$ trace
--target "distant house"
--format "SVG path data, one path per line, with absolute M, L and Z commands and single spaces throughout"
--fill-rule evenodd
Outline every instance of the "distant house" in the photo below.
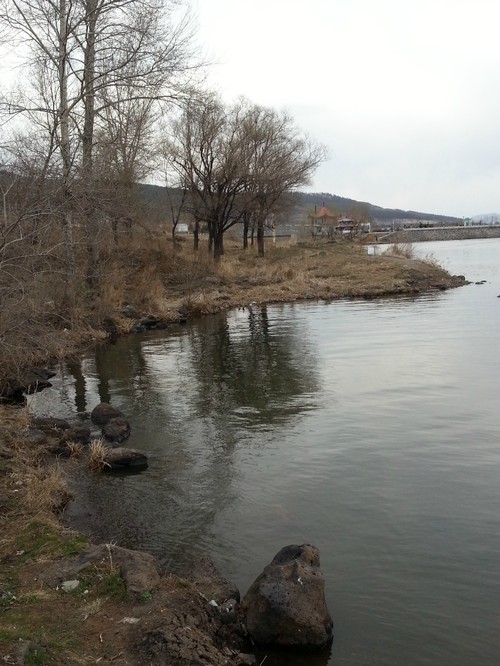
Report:
M 311 231 L 313 238 L 325 236 L 332 236 L 335 226 L 337 222 L 338 216 L 334 215 L 324 206 L 317 212 L 316 211 L 309 216 L 311 223 Z
M 313 238 L 321 237 L 346 236 L 352 237 L 356 234 L 361 233 L 370 233 L 370 222 L 359 222 L 348 217 L 344 216 L 340 217 L 331 213 L 324 205 L 319 211 L 309 216 L 311 221 L 311 229 Z

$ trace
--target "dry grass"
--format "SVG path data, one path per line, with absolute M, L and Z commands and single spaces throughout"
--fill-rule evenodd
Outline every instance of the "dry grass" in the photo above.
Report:
M 69 441 L 65 443 L 68 451 L 69 457 L 77 459 L 81 457 L 83 453 L 84 449 L 83 445 L 78 442 Z
M 239 240 L 227 238 L 225 242 L 225 254 L 218 265 L 214 263 L 208 253 L 206 239 L 202 240 L 199 251 L 194 252 L 191 239 L 184 239 L 174 247 L 171 241 L 146 233 L 137 233 L 132 240 L 125 239 L 117 246 L 108 243 L 103 251 L 101 286 L 97 292 L 89 290 L 81 281 L 71 299 L 66 293 L 65 299 L 51 301 L 41 319 L 33 319 L 24 336 L 1 339 L 2 325 L 0 320 L 0 353 L 3 344 L 5 353 L 0 355 L 0 379 L 25 365 L 45 363 L 51 359 L 65 358 L 85 343 L 106 339 L 110 326 L 119 334 L 127 333 L 136 322 L 123 314 L 125 305 L 131 305 L 139 316 L 154 314 L 168 321 L 178 320 L 180 308 L 186 309 L 191 317 L 251 303 L 282 302 L 306 299 L 332 299 L 345 297 L 376 296 L 401 293 L 408 289 L 404 265 L 398 265 L 395 260 L 413 258 L 414 254 L 411 244 L 394 244 L 389 251 L 391 256 L 368 256 L 362 246 L 353 242 L 302 241 L 266 243 L 266 257 L 259 257 L 254 246 L 244 251 Z M 64 288 L 58 283 L 51 287 L 50 295 Z M 424 275 L 418 290 L 426 288 Z M 413 280 L 410 291 L 416 289 Z
M 62 510 L 69 500 L 70 496 L 62 471 L 58 464 L 47 468 L 40 465 L 29 471 L 23 475 L 23 482 L 25 486 L 25 491 L 23 495 L 23 502 L 25 510 L 30 514 L 43 513 L 57 513 Z
M 105 461 L 105 457 L 109 449 L 100 437 L 91 441 L 89 448 L 88 468 L 92 471 L 97 472 L 101 472 L 106 466 L 110 466 Z
M 409 259 L 415 259 L 415 251 L 412 243 L 408 242 L 406 243 L 394 243 L 387 248 L 384 254 L 402 257 Z
M 443 268 L 433 253 L 427 253 L 423 259 L 421 260 L 425 263 L 435 268 L 440 269 L 442 270 Z

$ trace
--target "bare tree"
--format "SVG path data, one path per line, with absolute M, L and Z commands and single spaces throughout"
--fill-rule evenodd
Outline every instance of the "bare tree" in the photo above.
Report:
M 296 126 L 292 118 L 288 113 L 249 103 L 243 100 L 238 113 L 240 130 L 243 142 L 247 145 L 246 155 L 248 160 L 248 183 L 246 187 L 246 196 L 245 207 L 252 212 L 253 220 L 257 230 L 258 255 L 264 256 L 264 230 L 266 223 L 273 225 L 274 214 L 283 209 L 283 200 L 284 196 L 299 187 L 309 184 L 311 177 L 318 166 L 325 158 L 325 150 L 323 146 L 304 136 Z
M 240 100 L 237 104 L 227 107 L 214 95 L 201 102 L 190 104 L 174 124 L 171 138 L 165 144 L 172 166 L 185 180 L 189 188 L 195 219 L 202 220 L 208 225 L 209 237 L 213 242 L 213 259 L 218 260 L 223 253 L 223 234 L 241 220 L 244 224 L 244 244 L 247 244 L 248 230 L 251 224 L 256 224 L 259 254 L 264 255 L 264 226 L 269 218 L 280 206 L 280 200 L 289 192 L 300 186 L 306 185 L 317 166 L 326 157 L 324 148 L 301 134 L 288 114 Z
M 77 190 L 81 198 L 79 204 L 84 215 L 87 247 L 87 281 L 96 285 L 99 275 L 98 210 L 95 156 L 98 132 L 105 119 L 109 120 L 109 109 L 125 109 L 127 103 L 137 100 L 147 100 L 158 104 L 176 100 L 187 94 L 193 72 L 197 71 L 200 63 L 194 62 L 192 44 L 192 26 L 188 12 L 181 12 L 182 3 L 175 0 L 0 0 L 0 22 L 10 29 L 12 40 L 24 40 L 30 47 L 29 61 L 38 68 L 40 75 L 28 92 L 0 100 L 0 109 L 9 115 L 22 114 L 30 120 L 43 118 L 56 146 L 66 198 L 70 201 Z M 70 244 L 71 207 L 67 205 L 68 248 Z
M 248 181 L 246 162 L 243 155 L 245 146 L 241 142 L 235 115 L 231 109 L 227 109 L 216 96 L 209 96 L 207 99 L 190 104 L 173 124 L 172 135 L 165 143 L 165 151 L 178 175 L 188 185 L 194 219 L 198 222 L 202 221 L 207 224 L 209 233 L 209 247 L 213 247 L 213 260 L 218 261 L 224 252 L 223 236 L 226 231 L 240 221 L 243 214 L 240 198 Z

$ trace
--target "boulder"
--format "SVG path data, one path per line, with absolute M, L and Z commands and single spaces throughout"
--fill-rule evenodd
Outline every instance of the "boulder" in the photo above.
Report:
M 94 424 L 102 426 L 104 425 L 113 418 L 122 417 L 123 415 L 121 411 L 113 407 L 109 404 L 104 402 L 99 404 L 92 410 L 91 415 L 91 419 Z
M 106 452 L 103 460 L 105 464 L 105 468 L 113 470 L 132 468 L 136 469 L 145 468 L 148 466 L 148 460 L 147 455 L 137 450 L 123 447 L 117 447 Z
M 56 373 L 45 368 L 37 367 L 31 367 L 25 371 L 22 375 L 18 377 L 8 378 L 0 387 L 0 397 L 3 401 L 12 402 L 22 402 L 26 394 L 31 394 L 42 390 L 53 385 L 48 380 L 53 377 Z
M 112 546 L 112 552 L 113 558 L 120 568 L 120 574 L 126 584 L 127 592 L 139 595 L 150 592 L 160 585 L 159 565 L 155 557 L 149 553 Z
M 37 446 L 42 446 L 46 444 L 48 440 L 46 433 L 39 429 L 35 429 L 31 428 L 26 435 L 26 439 L 28 443 Z
M 130 423 L 122 416 L 121 416 L 110 419 L 102 428 L 102 433 L 107 441 L 121 443 L 129 437 L 131 432 Z
M 146 592 L 150 592 L 160 585 L 159 565 L 154 556 L 145 552 L 126 549 L 112 544 L 89 545 L 79 556 L 58 560 L 40 575 L 40 579 L 46 584 L 52 587 L 59 586 L 67 580 L 76 578 L 80 572 L 94 564 L 109 567 L 111 562 L 119 567 L 120 574 L 126 585 L 128 592 L 140 595 Z
M 333 638 L 333 623 L 325 601 L 323 576 L 320 570 L 319 550 L 311 545 L 289 545 L 279 552 L 252 585 L 240 604 L 240 616 L 254 642 L 261 645 L 272 645 L 307 650 L 320 649 Z
M 60 438 L 60 443 L 75 442 L 84 445 L 90 444 L 91 437 L 91 433 L 90 428 L 86 425 L 81 424 L 77 424 L 65 430 Z
M 159 317 L 151 314 L 141 320 L 138 325 L 143 327 L 147 330 L 151 330 L 157 328 L 159 324 L 161 324 L 163 320 Z

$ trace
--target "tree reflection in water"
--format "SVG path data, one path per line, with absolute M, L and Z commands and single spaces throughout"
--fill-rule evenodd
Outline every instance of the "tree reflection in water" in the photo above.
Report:
M 121 409 L 131 422 L 133 435 L 127 444 L 146 451 L 150 456 L 150 468 L 139 476 L 98 477 L 86 475 L 75 481 L 77 500 L 67 512 L 71 522 L 101 540 L 113 540 L 123 545 L 151 550 L 168 562 L 181 564 L 190 552 L 211 551 L 211 531 L 218 515 L 239 498 L 238 470 L 235 466 L 235 451 L 249 443 L 263 445 L 262 436 L 250 435 L 256 428 L 261 434 L 293 421 L 316 406 L 318 391 L 317 370 L 308 335 L 292 316 L 280 322 L 279 309 L 270 319 L 267 307 L 254 307 L 203 319 L 184 328 L 173 327 L 171 331 L 119 339 L 115 344 L 99 346 L 93 357 L 85 359 L 83 366 L 67 367 L 75 380 L 76 401 L 80 408 L 85 400 L 89 410 L 102 399 Z

